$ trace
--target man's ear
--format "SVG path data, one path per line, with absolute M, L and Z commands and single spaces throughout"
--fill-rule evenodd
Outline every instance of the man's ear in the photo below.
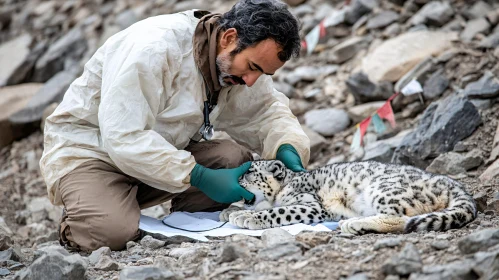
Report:
M 230 48 L 232 45 L 237 43 L 238 36 L 237 31 L 235 28 L 229 28 L 221 34 L 220 41 L 220 46 L 223 48 Z
M 280 181 L 284 180 L 284 179 L 286 176 L 286 167 L 281 161 L 277 160 L 272 160 L 270 164 L 267 169 L 268 171 L 272 173 L 274 178 Z

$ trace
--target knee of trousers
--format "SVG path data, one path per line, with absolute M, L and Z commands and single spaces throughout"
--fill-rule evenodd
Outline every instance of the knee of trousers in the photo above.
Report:
M 251 151 L 240 145 L 230 140 L 218 140 L 222 142 L 215 149 L 214 153 L 221 155 L 221 160 L 224 161 L 224 165 L 228 168 L 235 168 L 246 162 L 254 160 L 252 155 Z
M 136 215 L 128 215 L 118 213 L 94 218 L 94 222 L 86 221 L 92 223 L 91 228 L 89 231 L 91 240 L 88 244 L 89 250 L 95 250 L 101 247 L 108 247 L 112 250 L 121 250 L 125 248 L 128 241 L 132 241 L 138 237 L 139 221 L 139 213 Z

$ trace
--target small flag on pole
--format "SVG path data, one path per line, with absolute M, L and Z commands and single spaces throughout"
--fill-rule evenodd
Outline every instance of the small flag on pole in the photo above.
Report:
M 387 120 L 390 124 L 392 128 L 396 128 L 396 122 L 394 113 L 391 105 L 391 101 L 401 93 L 394 93 L 373 115 L 366 118 L 356 125 L 356 131 L 354 135 L 350 149 L 351 152 L 353 152 L 361 146 L 362 146 L 363 138 L 371 122 L 373 123 L 376 133 L 383 133 L 386 129 L 385 125 L 383 120 Z M 413 80 L 407 84 L 400 92 L 405 96 L 409 96 L 414 94 L 423 92 L 423 89 L 420 83 L 417 80 Z

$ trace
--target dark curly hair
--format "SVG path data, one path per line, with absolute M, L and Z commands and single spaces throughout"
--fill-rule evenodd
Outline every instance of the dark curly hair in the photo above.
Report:
M 223 31 L 232 28 L 236 28 L 238 35 L 238 44 L 235 50 L 230 53 L 233 55 L 239 53 L 248 47 L 253 46 L 262 41 L 268 39 L 273 39 L 278 45 L 282 47 L 282 51 L 278 53 L 278 58 L 284 62 L 288 60 L 292 57 L 296 57 L 300 54 L 301 41 L 299 35 L 299 21 L 287 10 L 288 6 L 277 0 L 241 0 L 233 6 L 230 11 L 223 14 L 219 21 L 220 26 Z

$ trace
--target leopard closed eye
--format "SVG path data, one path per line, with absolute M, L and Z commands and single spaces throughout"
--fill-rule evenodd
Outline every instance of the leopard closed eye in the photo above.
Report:
M 388 164 L 370 161 L 331 164 L 308 172 L 294 172 L 286 168 L 284 164 L 277 160 L 262 160 L 253 162 L 249 170 L 240 178 L 240 184 L 255 195 L 255 200 L 244 203 L 245 210 L 236 210 L 232 208 L 230 213 L 222 212 L 221 217 L 242 228 L 255 229 L 263 229 L 299 223 L 309 224 L 326 221 L 339 221 L 342 232 L 357 234 L 432 231 L 443 231 L 456 228 L 461 228 L 476 218 L 477 210 L 474 200 L 465 190 L 463 185 L 445 176 L 432 174 L 411 166 Z

